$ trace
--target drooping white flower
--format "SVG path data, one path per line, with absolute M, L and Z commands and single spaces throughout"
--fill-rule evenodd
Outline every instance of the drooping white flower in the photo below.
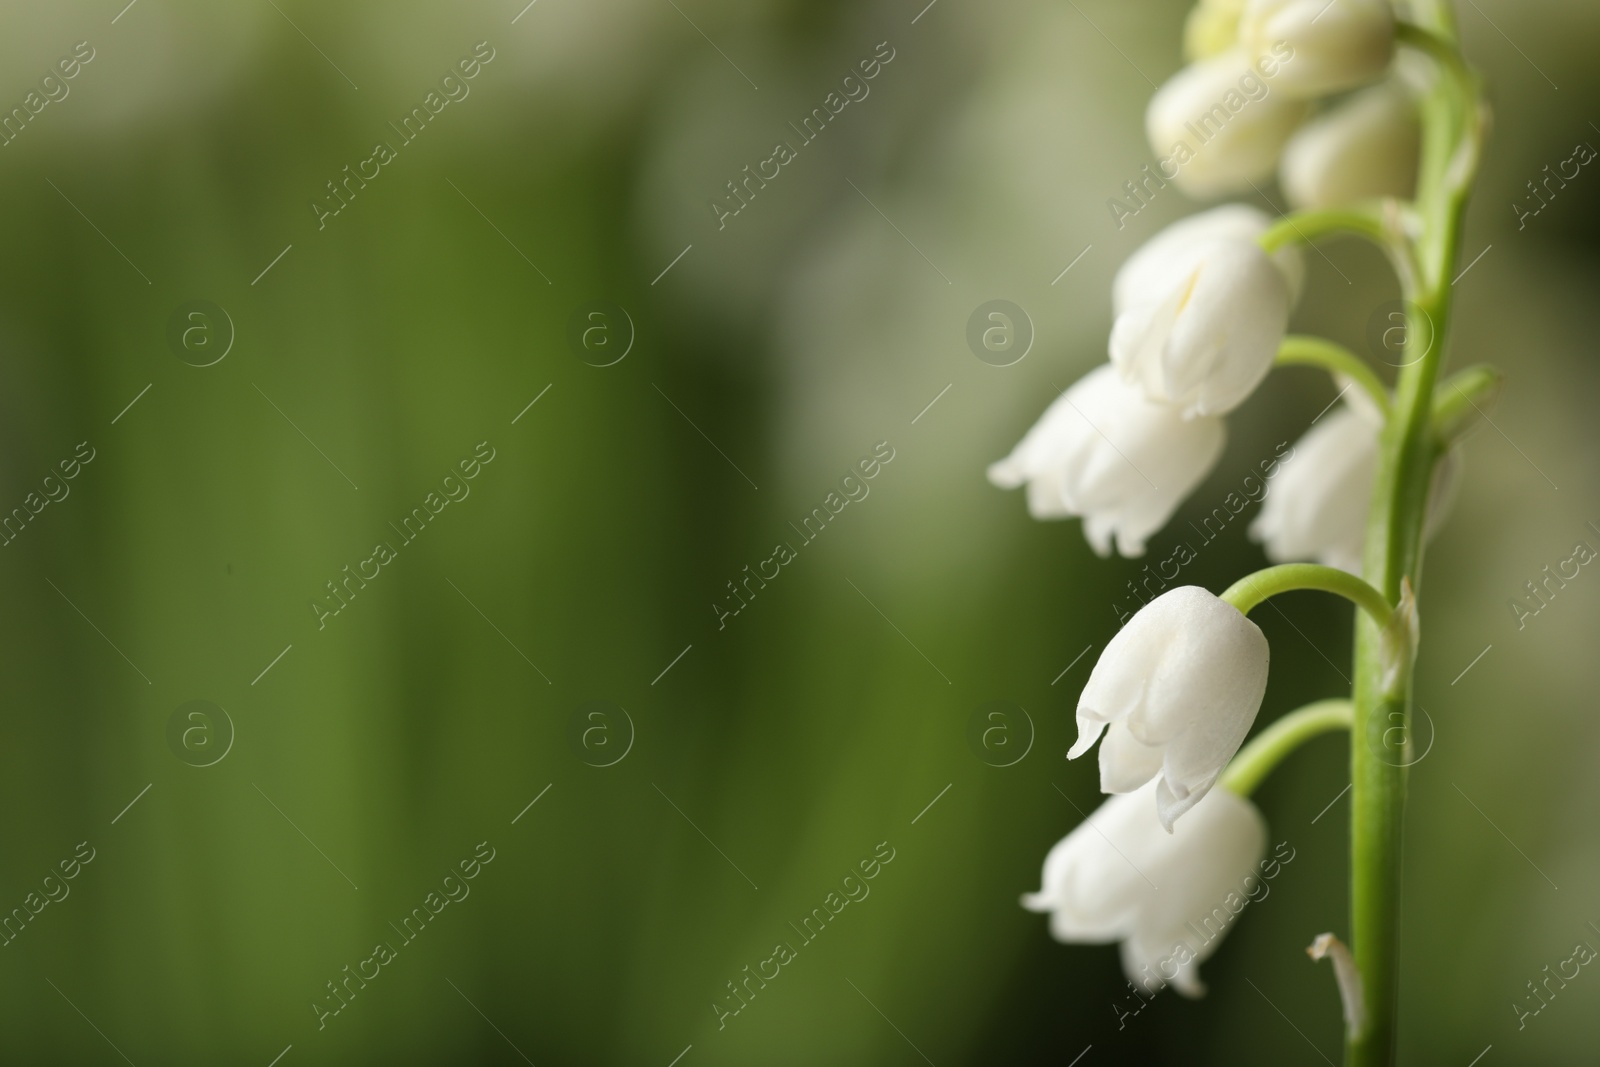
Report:
M 1378 197 L 1410 198 L 1415 190 L 1420 149 L 1420 127 L 1416 101 L 1401 80 L 1394 79 L 1362 91 L 1303 126 L 1288 143 L 1282 157 L 1280 181 L 1290 204 L 1300 208 L 1323 208 Z
M 1277 44 L 1292 50 L 1292 57 L 1284 61 L 1272 85 L 1288 96 L 1308 98 L 1344 91 L 1376 80 L 1387 69 L 1394 52 L 1394 15 L 1390 0 L 1249 0 L 1237 29 L 1246 51 L 1251 56 L 1267 56 Z
M 1105 647 L 1082 693 L 1076 713 L 1080 736 L 1067 755 L 1077 759 L 1105 733 L 1099 756 L 1102 790 L 1109 793 L 1129 793 L 1158 777 L 1155 793 L 1160 823 L 1168 829 L 1206 794 L 1245 738 L 1260 708 L 1267 681 L 1270 648 L 1260 629 L 1230 604 L 1198 586 L 1182 586 L 1163 593 L 1139 610 Z
M 1269 373 L 1288 324 L 1292 293 L 1286 273 L 1252 240 L 1219 238 L 1195 244 L 1173 260 L 1182 260 L 1183 272 L 1143 291 L 1128 293 L 1128 306 L 1117 317 L 1110 336 L 1110 358 L 1127 381 L 1137 382 L 1151 400 L 1180 407 L 1186 416 L 1224 414 L 1242 402 Z
M 1245 192 L 1272 174 L 1284 144 L 1306 113 L 1306 104 L 1276 90 L 1277 81 L 1264 79 L 1243 49 L 1235 48 L 1183 68 L 1163 85 L 1150 100 L 1146 113 L 1146 130 L 1150 146 L 1178 186 L 1190 195 L 1201 198 Z
M 1109 798 L 1090 817 L 1050 849 L 1043 866 L 1041 890 L 1021 898 L 1025 909 L 1049 913 L 1051 934 L 1066 943 L 1121 943 L 1121 958 L 1127 978 L 1151 994 L 1169 982 L 1183 995 L 1194 998 L 1204 993 L 1197 965 L 1213 953 L 1253 889 L 1251 884 L 1266 847 L 1266 825 L 1254 804 L 1226 789 L 1215 790 L 1195 807 L 1181 826 L 1168 835 L 1154 815 L 1154 783 L 1135 792 Z
M 989 466 L 988 476 L 993 485 L 1008 489 L 1026 484 L 1029 513 L 1037 520 L 1083 516 L 1085 535 L 1098 554 L 1108 555 L 1114 542 L 1122 556 L 1142 556 L 1147 538 L 1166 523 L 1177 506 L 1207 474 L 1222 451 L 1226 436 L 1223 421 L 1216 418 L 1183 419 L 1175 409 L 1148 401 L 1138 389 L 1126 385 L 1112 366 L 1104 364 L 1078 381 L 1057 399 L 1006 458 Z
M 1202 258 L 1206 245 L 1218 239 L 1255 241 L 1272 225 L 1273 219 L 1257 208 L 1243 204 L 1225 204 L 1181 219 L 1164 228 L 1139 247 L 1120 267 L 1113 281 L 1113 312 L 1119 314 L 1134 304 L 1148 301 L 1154 293 L 1164 293 L 1185 282 Z M 1304 278 L 1304 263 L 1301 249 L 1289 243 L 1272 254 L 1271 258 L 1283 273 L 1289 285 L 1292 302 L 1298 298 Z
M 1291 460 L 1284 462 L 1269 480 L 1260 512 L 1249 528 L 1249 536 L 1262 544 L 1267 557 L 1275 562 L 1312 560 L 1360 575 L 1366 529 L 1377 466 L 1382 416 L 1363 392 L 1352 387 L 1340 407 L 1322 417 L 1293 447 Z M 1424 533 L 1430 540 L 1446 519 L 1453 500 L 1460 460 L 1458 449 L 1451 449 L 1435 466 Z
M 1267 557 L 1275 562 L 1311 560 L 1359 574 L 1368 512 L 1378 456 L 1378 437 L 1382 419 L 1368 403 L 1345 403 L 1321 418 L 1294 446 L 1292 460 L 1282 464 L 1268 482 L 1260 512 L 1249 528 L 1250 537 L 1262 543 Z

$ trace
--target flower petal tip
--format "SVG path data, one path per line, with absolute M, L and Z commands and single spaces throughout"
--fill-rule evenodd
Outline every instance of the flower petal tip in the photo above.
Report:
M 1020 487 L 1027 480 L 1019 465 L 1008 458 L 990 464 L 986 470 L 986 476 L 988 481 L 997 488 L 1008 490 Z

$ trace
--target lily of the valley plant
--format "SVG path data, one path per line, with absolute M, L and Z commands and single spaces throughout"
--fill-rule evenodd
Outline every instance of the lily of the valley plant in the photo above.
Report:
M 1330 956 L 1345 1010 L 1347 1065 L 1390 1064 L 1396 1031 L 1400 855 L 1422 551 L 1448 504 L 1461 434 L 1499 389 L 1500 374 L 1484 366 L 1441 377 L 1463 207 L 1476 172 L 1487 115 L 1478 83 L 1460 56 L 1448 0 L 1413 0 L 1403 21 L 1387 0 L 1203 0 L 1189 17 L 1185 47 L 1192 62 L 1152 98 L 1146 127 L 1167 178 L 1197 197 L 1258 192 L 1275 170 L 1294 211 L 1276 220 L 1244 204 L 1219 206 L 1169 226 L 1128 259 L 1115 278 L 1109 360 L 1065 391 L 989 478 L 1003 488 L 1023 487 L 1035 518 L 1079 517 L 1096 552 L 1137 556 L 1222 455 L 1228 414 L 1244 403 L 1275 365 L 1313 366 L 1331 374 L 1343 400 L 1320 417 L 1275 475 L 1251 532 L 1276 564 L 1246 576 L 1218 595 L 1194 585 L 1171 589 L 1143 606 L 1106 645 L 1078 701 L 1076 759 L 1097 744 L 1103 806 L 1049 852 L 1040 890 L 1023 898 L 1062 942 L 1120 942 L 1126 974 L 1148 997 L 1169 983 L 1185 996 L 1201 995 L 1198 966 L 1218 942 L 1195 932 L 1265 871 L 1266 821 L 1248 798 L 1258 782 L 1304 741 L 1333 729 L 1352 735 L 1350 949 L 1330 933 L 1315 939 L 1313 959 Z M 1371 241 L 1388 256 L 1406 307 L 1391 384 L 1362 358 L 1327 339 L 1285 333 L 1304 280 L 1302 245 L 1341 233 Z M 1245 745 L 1260 710 L 1268 679 L 1269 642 L 1247 615 L 1271 596 L 1308 588 L 1338 594 L 1356 605 L 1352 690 L 1282 716 Z

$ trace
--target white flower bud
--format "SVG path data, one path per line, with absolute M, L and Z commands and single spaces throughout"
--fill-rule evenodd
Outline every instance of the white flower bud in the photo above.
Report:
M 1274 52 L 1274 45 L 1287 45 L 1293 56 L 1282 64 L 1273 85 L 1287 96 L 1309 98 L 1344 91 L 1376 80 L 1387 69 L 1394 52 L 1394 14 L 1389 0 L 1250 0 L 1239 23 L 1239 38 L 1249 56 L 1263 56 Z
M 1028 509 L 1035 519 L 1083 516 L 1086 538 L 1100 556 L 1108 555 L 1115 537 L 1117 550 L 1124 556 L 1142 556 L 1147 538 L 1167 522 L 1178 505 L 1208 473 L 1223 449 L 1226 431 L 1222 420 L 1213 418 L 1183 419 L 1174 408 L 1149 402 L 1138 390 L 1123 384 L 1114 368 L 1104 364 L 1081 379 L 1055 401 L 1007 458 L 989 466 L 988 477 L 995 486 L 1008 489 L 1027 484 Z
M 1079 736 L 1067 758 L 1080 757 L 1105 733 L 1099 756 L 1103 792 L 1130 793 L 1159 775 L 1155 796 L 1160 823 L 1170 831 L 1175 820 L 1205 796 L 1248 732 L 1260 708 L 1267 681 L 1270 648 L 1262 631 L 1235 607 L 1199 586 L 1181 586 L 1160 595 L 1140 610 L 1108 643 L 1083 690 L 1077 709 Z
M 1152 401 L 1180 406 L 1186 416 L 1224 414 L 1242 402 L 1270 371 L 1288 324 L 1292 292 L 1286 275 L 1253 241 L 1221 238 L 1196 245 L 1171 263 L 1185 268 L 1179 276 L 1134 297 L 1114 322 L 1109 345 L 1111 359 L 1127 381 L 1137 382 Z
M 1214 952 L 1252 890 L 1249 882 L 1266 851 L 1266 825 L 1252 802 L 1225 789 L 1215 791 L 1193 809 L 1181 828 L 1166 834 L 1153 812 L 1153 784 L 1133 793 L 1109 798 L 1093 814 L 1051 849 L 1043 865 L 1041 890 L 1021 898 L 1025 909 L 1050 913 L 1050 929 L 1055 939 L 1069 943 L 1122 942 L 1121 956 L 1126 976 L 1149 996 L 1169 982 L 1182 994 L 1194 998 L 1204 993 L 1197 966 Z
M 1113 287 L 1113 312 L 1119 314 L 1133 304 L 1143 302 L 1152 294 L 1166 291 L 1183 282 L 1198 263 L 1204 245 L 1221 238 L 1255 242 L 1274 222 L 1266 213 L 1246 204 L 1226 204 L 1184 218 L 1168 226 L 1147 241 L 1126 260 L 1115 276 Z M 1302 254 L 1297 246 L 1289 243 L 1271 255 L 1272 260 L 1283 272 L 1289 284 L 1292 302 L 1297 299 L 1303 283 L 1304 265 Z
M 1264 78 L 1243 51 L 1236 48 L 1182 69 L 1156 92 L 1146 110 L 1146 131 L 1152 149 L 1161 161 L 1163 175 L 1174 169 L 1173 181 L 1188 194 L 1202 198 L 1249 191 L 1252 184 L 1266 180 L 1274 170 L 1282 147 L 1306 113 L 1306 104 L 1276 90 L 1277 78 Z
M 1200 0 L 1191 10 L 1186 18 L 1184 33 L 1184 54 L 1191 62 L 1217 55 L 1235 46 L 1237 40 L 1238 25 L 1247 0 Z
M 1416 104 L 1407 88 L 1395 79 L 1362 91 L 1306 124 L 1291 138 L 1282 156 L 1280 182 L 1290 203 L 1299 208 L 1324 208 L 1369 198 L 1392 197 L 1409 199 L 1415 194 L 1420 148 L 1420 127 Z

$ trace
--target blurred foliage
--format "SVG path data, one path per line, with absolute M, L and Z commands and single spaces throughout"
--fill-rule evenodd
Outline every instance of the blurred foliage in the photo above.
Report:
M 149 1 L 16 7 L 6 13 L 0 101 L 20 101 L 58 57 L 88 39 L 96 57 L 0 156 L 0 344 L 0 507 L 19 505 L 83 441 L 96 457 L 3 551 L 6 706 L 0 738 L 0 908 L 19 907 L 82 841 L 95 858 L 0 951 L 8 1062 L 103 1063 L 307 1063 L 654 1063 L 709 1064 L 1066 1063 L 1092 1043 L 1091 1062 L 1302 1063 L 1340 1043 L 1335 987 L 1300 951 L 1321 930 L 1345 933 L 1344 742 L 1320 739 L 1267 782 L 1256 799 L 1297 857 L 1205 968 L 1205 1001 L 1165 996 L 1118 1028 L 1123 982 L 1113 948 L 1061 947 L 1018 905 L 1049 847 L 1099 801 L 1092 761 L 1065 763 L 1077 690 L 1116 622 L 1112 604 L 1143 563 L 1094 558 L 1074 523 L 1041 525 L 982 478 L 1059 388 L 1103 358 L 1110 274 L 1136 244 L 1191 207 L 1174 190 L 1118 232 L 1103 204 L 1144 162 L 1143 101 L 1179 60 L 1182 6 L 906 4 L 482 2 L 414 12 L 371 3 L 224 5 Z M 1505 602 L 1600 520 L 1592 347 L 1600 191 L 1587 173 L 1522 232 L 1503 205 L 1590 129 L 1596 12 L 1586 5 L 1486 3 L 1461 15 L 1468 51 L 1491 77 L 1499 122 L 1464 248 L 1493 248 L 1465 278 L 1452 363 L 1500 362 L 1511 385 L 1472 444 L 1457 512 L 1430 559 L 1420 691 L 1437 736 L 1413 777 L 1406 882 L 1406 1061 L 1466 1063 L 1492 1041 L 1499 1062 L 1587 1063 L 1595 990 L 1578 981 L 1520 1033 L 1508 1004 L 1585 933 L 1600 866 L 1588 820 L 1596 805 L 1593 642 L 1600 592 L 1582 577 L 1519 633 Z M 1238 414 L 1223 464 L 1150 548 L 1156 560 L 1278 443 L 1296 437 L 1334 393 L 1307 371 L 1285 372 Z M 1275 660 L 1263 720 L 1344 686 L 1348 612 L 1306 595 L 1263 617 Z M 721 231 L 705 205 L 884 40 L 896 51 L 870 89 Z M 1296 326 L 1362 346 L 1365 318 L 1393 289 L 1377 257 L 1340 243 L 1315 256 Z M 323 229 L 308 206 L 481 40 L 496 58 Z M 722 629 L 712 607 L 880 440 L 896 453 L 856 501 Z M 723 1029 L 712 1005 L 883 841 L 895 859 Z M 483 842 L 496 857 L 320 1031 L 315 1003 Z M 1034 352 L 1006 370 L 979 364 L 962 342 L 970 309 L 999 294 L 1023 304 L 1039 328 Z M 964 739 L 973 709 L 998 698 L 1026 707 L 1037 735 L 1014 767 L 985 766 Z M 597 369 L 567 347 L 568 320 L 595 299 L 626 307 L 638 336 L 623 362 Z M 213 367 L 182 363 L 166 341 L 170 316 L 195 298 L 226 308 L 237 341 Z M 225 708 L 237 737 L 216 765 L 186 766 L 166 740 L 175 708 L 197 698 Z M 593 699 L 626 708 L 636 735 L 620 763 L 587 765 L 573 716 Z M 484 440 L 496 456 L 411 544 L 390 531 Z M 1261 560 L 1240 522 L 1201 554 L 1185 579 L 1218 588 Z M 308 605 L 382 541 L 398 552 L 322 629 Z

